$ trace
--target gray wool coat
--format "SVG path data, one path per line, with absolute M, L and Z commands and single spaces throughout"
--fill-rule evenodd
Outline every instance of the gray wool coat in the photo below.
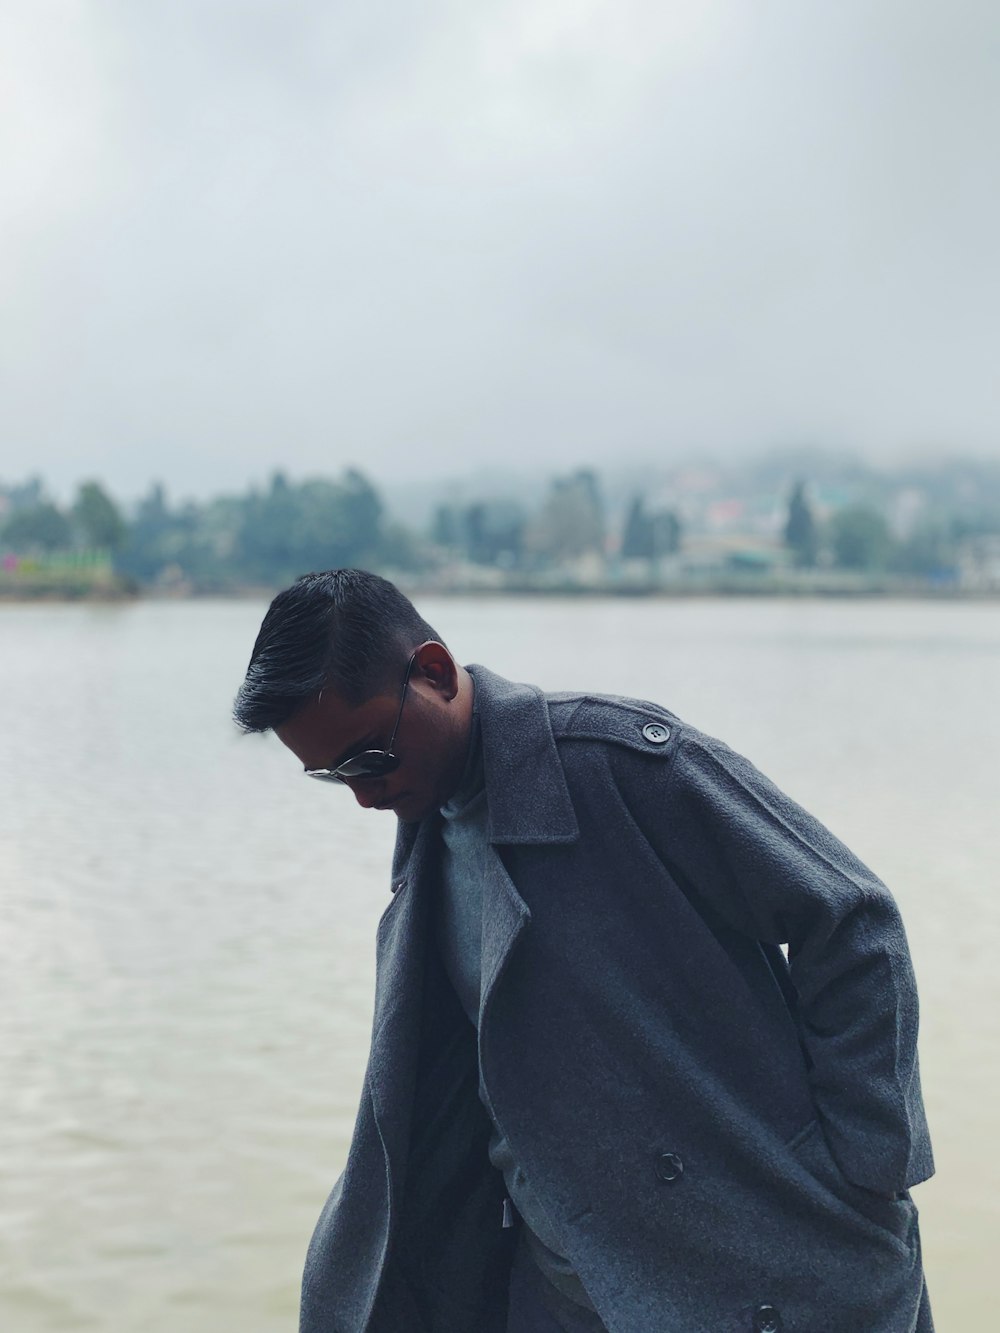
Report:
M 482 1000 L 479 1036 L 459 1006 L 433 944 L 438 816 L 399 829 L 389 904 L 379 924 L 373 1041 L 348 1163 L 319 1220 L 306 1260 L 301 1333 L 503 1333 L 513 1230 L 502 1228 L 504 1184 L 488 1160 L 489 1122 L 478 1093 L 480 1076 L 503 1134 L 563 1233 L 565 1248 L 610 1333 L 931 1333 L 915 1210 L 907 1190 L 934 1170 L 917 1074 L 917 998 L 903 927 L 888 890 L 848 849 L 740 756 L 654 704 L 613 697 L 545 694 L 473 666 L 483 739 L 491 847 L 484 890 Z

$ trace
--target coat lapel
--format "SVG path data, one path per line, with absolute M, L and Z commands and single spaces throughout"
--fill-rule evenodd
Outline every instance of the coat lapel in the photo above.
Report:
M 471 666 L 482 730 L 485 776 L 490 818 L 490 841 L 495 844 L 556 844 L 577 841 L 580 832 L 563 773 L 544 696 L 536 687 L 509 682 L 480 666 Z
M 379 923 L 376 946 L 376 985 L 372 1043 L 367 1078 L 376 1122 L 391 1169 L 400 1170 L 405 1160 L 417 1066 L 427 942 L 428 907 L 438 834 L 436 819 L 426 819 L 419 825 L 401 825 L 393 867 L 393 897 Z
M 483 902 L 481 1024 L 516 941 L 530 924 L 531 914 L 505 867 L 498 846 L 574 842 L 580 834 L 563 774 L 543 694 L 534 687 L 510 683 L 481 667 L 472 667 L 482 728 L 491 844 L 485 875 Z M 431 904 L 435 893 L 440 839 L 438 815 L 414 824 L 400 824 L 393 863 L 393 898 L 379 923 L 376 954 L 376 990 L 371 1054 L 367 1077 L 376 1122 L 392 1180 L 401 1180 L 409 1144 L 413 1103 L 417 1077 Z
M 480 1027 L 487 1024 L 491 1001 L 514 946 L 531 921 L 531 912 L 516 888 L 503 860 L 502 847 L 532 844 L 567 844 L 579 839 L 579 827 L 563 773 L 544 696 L 536 687 L 509 682 L 480 666 L 471 666 L 482 732 L 491 847 L 486 866 L 483 899 Z

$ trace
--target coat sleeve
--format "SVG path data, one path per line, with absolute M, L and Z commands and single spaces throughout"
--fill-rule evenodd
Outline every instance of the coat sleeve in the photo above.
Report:
M 831 1150 L 844 1174 L 855 1184 L 890 1196 L 932 1175 L 933 1163 L 920 1089 L 916 1045 L 918 1022 L 917 994 L 906 938 L 897 906 L 885 885 L 818 821 L 793 802 L 741 756 L 709 737 L 683 728 L 666 779 L 666 820 L 660 791 L 656 845 L 667 865 L 697 905 L 698 898 L 730 927 L 760 941 L 787 946 L 791 980 L 797 994 L 800 1035 L 811 1062 L 810 1079 L 815 1105 Z

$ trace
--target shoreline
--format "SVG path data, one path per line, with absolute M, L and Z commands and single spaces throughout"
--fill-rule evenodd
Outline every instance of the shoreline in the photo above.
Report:
M 652 585 L 624 585 L 612 582 L 580 584 L 513 580 L 500 584 L 460 583 L 413 579 L 394 571 L 389 576 L 409 597 L 471 598 L 481 600 L 508 598 L 638 600 L 689 600 L 693 599 L 744 600 L 884 601 L 896 600 L 946 602 L 1000 602 L 1000 588 L 968 588 L 926 585 L 903 580 L 844 583 L 821 580 L 807 582 L 737 578 L 675 582 Z M 247 601 L 270 600 L 284 585 L 236 585 L 225 587 L 143 588 L 120 581 L 112 585 L 54 584 L 17 587 L 0 585 L 0 605 L 55 604 L 110 604 L 214 600 Z

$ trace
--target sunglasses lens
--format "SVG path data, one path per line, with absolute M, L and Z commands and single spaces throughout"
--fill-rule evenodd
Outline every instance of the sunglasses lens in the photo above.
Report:
M 398 765 L 398 758 L 389 752 L 377 751 L 366 751 L 347 760 L 338 767 L 335 772 L 338 778 L 362 778 L 383 776 L 395 770 Z

